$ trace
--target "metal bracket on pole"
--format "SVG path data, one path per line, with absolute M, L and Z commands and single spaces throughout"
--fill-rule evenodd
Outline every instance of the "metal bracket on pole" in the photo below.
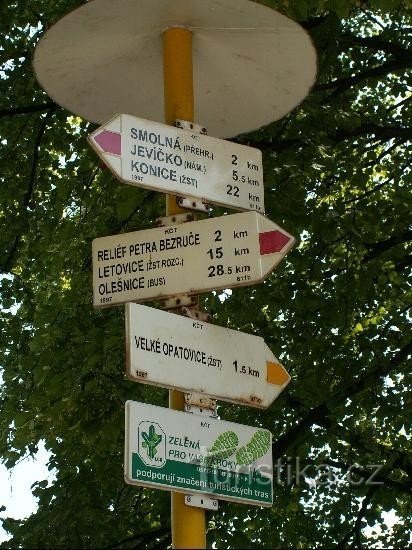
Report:
M 184 305 L 181 309 L 181 313 L 187 317 L 188 317 L 194 320 L 198 320 L 206 322 L 210 322 L 211 320 L 211 314 L 206 312 L 200 311 L 196 308 L 192 308 L 185 306 Z
M 185 393 L 185 404 L 184 408 L 186 412 L 207 417 L 217 418 L 216 407 L 216 400 L 202 394 L 196 393 Z M 212 510 L 218 510 L 218 500 L 203 494 L 197 494 L 195 495 L 185 495 L 185 505 Z
M 156 219 L 156 223 L 157 227 L 163 227 L 185 223 L 187 222 L 194 221 L 194 214 L 187 212 L 189 213 L 177 214 L 170 216 L 160 217 Z
M 187 130 L 190 130 L 196 133 L 201 133 L 199 134 L 207 135 L 207 129 L 201 125 L 194 123 L 193 122 L 180 119 L 176 119 L 174 124 L 176 127 Z
M 179 308 L 183 306 L 191 306 L 193 307 L 197 305 L 198 299 L 196 295 L 192 296 L 186 295 L 180 295 L 178 296 L 170 296 L 163 302 L 161 307 L 164 309 L 175 309 Z
M 182 295 L 180 296 L 173 296 L 164 301 L 163 308 L 168 309 L 174 309 L 181 314 L 186 316 L 194 320 L 206 321 L 210 321 L 211 317 L 209 313 L 198 310 L 197 306 L 198 300 L 197 296 Z M 184 412 L 195 414 L 202 416 L 215 418 L 217 417 L 216 406 L 216 400 L 202 394 L 194 393 L 184 393 Z M 190 494 L 184 496 L 184 501 L 186 506 L 210 510 L 218 510 L 218 500 L 203 494 Z M 158 226 L 166 226 L 175 224 L 184 223 L 193 219 L 193 214 L 184 213 L 160 218 L 156 221 Z
M 176 202 L 178 206 L 185 209 L 208 213 L 212 210 L 211 206 L 201 201 L 193 199 L 189 197 L 180 197 L 176 197 Z M 176 119 L 174 124 L 176 127 L 196 133 L 207 135 L 207 129 L 201 125 L 188 121 L 180 119 Z
M 208 496 L 200 494 L 192 495 L 185 495 L 185 505 L 190 506 L 212 510 L 218 510 L 218 499 L 213 499 Z
M 217 418 L 216 405 L 216 399 L 213 399 L 203 394 L 197 393 L 191 392 L 193 393 L 185 393 L 185 412 L 187 412 L 199 415 L 208 417 Z
M 187 197 L 176 197 L 176 202 L 179 207 L 187 209 L 201 212 L 208 213 L 212 210 L 211 206 L 198 200 Z

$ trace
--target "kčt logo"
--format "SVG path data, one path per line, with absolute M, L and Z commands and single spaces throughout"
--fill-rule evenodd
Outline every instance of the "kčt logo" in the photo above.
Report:
M 162 467 L 166 462 L 166 437 L 164 431 L 156 422 L 143 421 L 139 424 L 138 433 L 138 449 L 140 457 L 146 465 L 157 467 Z

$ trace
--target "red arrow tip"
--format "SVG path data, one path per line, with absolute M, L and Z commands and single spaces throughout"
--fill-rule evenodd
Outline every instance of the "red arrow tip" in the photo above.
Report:
M 281 252 L 286 245 L 291 239 L 291 238 L 278 230 L 259 233 L 260 254 L 263 255 Z
M 110 153 L 116 155 L 121 155 L 121 134 L 119 133 L 104 130 L 98 134 L 94 137 L 94 141 L 102 148 L 104 152 Z

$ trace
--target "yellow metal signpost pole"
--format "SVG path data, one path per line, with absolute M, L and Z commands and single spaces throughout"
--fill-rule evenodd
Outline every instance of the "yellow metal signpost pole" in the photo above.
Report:
M 176 119 L 180 119 L 193 122 L 194 114 L 194 106 L 192 56 L 192 33 L 187 29 L 180 27 L 173 27 L 166 30 L 163 35 L 164 102 L 165 106 L 165 122 L 173 125 Z M 172 544 L 175 549 L 202 549 L 206 547 L 205 523 L 205 510 L 198 508 L 186 506 L 183 494 L 171 492 L 171 512 Z M 169 398 L 169 407 L 176 410 L 184 410 L 184 394 L 170 389 Z M 176 204 L 176 196 L 166 195 L 166 215 L 171 216 L 185 211 Z

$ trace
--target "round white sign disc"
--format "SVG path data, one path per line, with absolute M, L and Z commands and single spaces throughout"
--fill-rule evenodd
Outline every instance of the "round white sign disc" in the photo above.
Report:
M 68 110 L 90 121 L 101 124 L 118 114 L 124 113 L 164 123 L 162 33 L 167 27 L 182 26 L 193 32 L 193 60 L 195 104 L 195 121 L 208 129 L 209 135 L 226 138 L 256 129 L 284 116 L 303 100 L 314 81 L 316 73 L 316 53 L 309 36 L 303 28 L 288 18 L 269 8 L 248 0 L 93 0 L 66 15 L 46 32 L 36 47 L 33 64 L 38 81 L 53 100 Z

